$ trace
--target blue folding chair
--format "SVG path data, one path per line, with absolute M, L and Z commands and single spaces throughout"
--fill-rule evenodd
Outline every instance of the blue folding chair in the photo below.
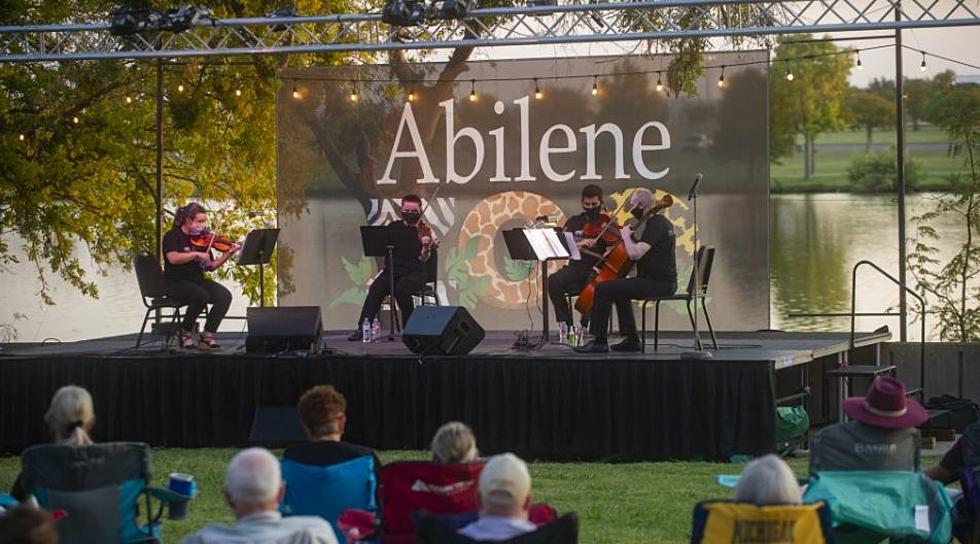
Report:
M 308 465 L 285 459 L 281 461 L 283 479 L 286 484 L 286 492 L 279 510 L 285 515 L 313 515 L 321 517 L 330 523 L 336 535 L 342 535 L 338 522 L 339 515 L 347 509 L 359 509 L 376 513 L 378 509 L 376 499 L 377 480 L 375 474 L 374 460 L 372 456 L 364 456 L 341 463 L 326 466 Z

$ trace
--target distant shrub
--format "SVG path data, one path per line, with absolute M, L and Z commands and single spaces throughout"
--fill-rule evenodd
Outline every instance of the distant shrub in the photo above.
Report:
M 853 157 L 847 169 L 847 178 L 854 190 L 862 192 L 887 192 L 895 189 L 897 173 L 896 166 L 896 149 L 893 147 L 888 150 L 879 152 L 860 155 Z M 918 161 L 907 160 L 905 172 L 905 184 L 907 190 L 914 190 L 919 182 L 922 165 Z

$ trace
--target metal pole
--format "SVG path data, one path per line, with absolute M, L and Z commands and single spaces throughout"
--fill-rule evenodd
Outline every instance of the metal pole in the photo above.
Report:
M 163 58 L 158 58 L 156 64 L 156 173 L 155 202 L 155 254 L 159 262 L 163 263 L 162 246 L 162 222 L 163 206 L 162 202 L 163 188 L 163 174 L 162 170 L 163 156 Z M 159 326 L 161 319 L 161 312 L 158 308 L 155 312 L 155 323 Z
M 906 221 L 905 198 L 905 131 L 904 112 L 902 42 L 902 31 L 899 27 L 895 32 L 896 86 L 896 128 L 897 134 L 896 185 L 898 208 L 898 217 L 899 281 L 904 288 L 906 284 Z M 900 341 L 907 342 L 907 299 L 905 290 L 900 287 Z M 901 21 L 901 1 L 897 0 L 895 4 L 895 21 Z

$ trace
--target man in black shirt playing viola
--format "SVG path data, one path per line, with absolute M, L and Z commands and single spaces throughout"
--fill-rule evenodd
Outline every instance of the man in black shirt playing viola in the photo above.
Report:
M 576 243 L 582 251 L 582 259 L 569 261 L 567 265 L 549 277 L 548 285 L 549 297 L 554 308 L 556 321 L 572 326 L 571 312 L 565 294 L 577 294 L 590 280 L 593 267 L 605 249 L 605 242 L 588 238 L 584 238 Z M 597 185 L 591 184 L 584 187 L 581 194 L 581 204 L 584 211 L 568 219 L 563 230 L 575 234 L 577 239 L 581 237 L 581 233 L 589 223 L 599 223 L 603 200 L 602 188 Z M 583 316 L 582 323 L 588 322 L 587 316 Z
M 636 232 L 638 239 L 633 242 L 633 230 L 628 226 L 620 230 L 627 254 L 636 265 L 636 277 L 610 280 L 601 283 L 596 287 L 590 326 L 590 331 L 595 340 L 574 349 L 581 353 L 606 353 L 610 348 L 607 342 L 608 324 L 613 304 L 616 305 L 619 320 L 620 332 L 625 339 L 611 347 L 612 351 L 639 352 L 642 346 L 638 335 L 631 300 L 675 294 L 677 287 L 675 248 L 675 235 L 672 223 L 658 212 L 644 222 Z M 656 204 L 651 190 L 639 188 L 630 197 L 631 213 L 638 218 L 642 217 L 645 210 L 651 209 Z

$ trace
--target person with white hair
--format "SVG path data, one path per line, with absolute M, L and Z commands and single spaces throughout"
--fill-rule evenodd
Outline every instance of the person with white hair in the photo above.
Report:
M 620 333 L 625 339 L 611 347 L 612 351 L 627 352 L 639 352 L 642 348 L 637 331 L 632 300 L 673 295 L 677 289 L 677 280 L 674 230 L 671 221 L 656 211 L 656 202 L 652 192 L 645 188 L 638 188 L 630 196 L 630 212 L 636 219 L 636 226 L 627 225 L 619 230 L 624 248 L 630 260 L 636 264 L 636 276 L 632 278 L 611 279 L 598 284 L 595 289 L 593 306 L 591 311 L 590 332 L 595 339 L 584 345 L 574 348 L 578 353 L 607 353 L 610 349 L 607 340 L 609 320 L 614 303 L 617 310 Z
M 224 491 L 225 500 L 234 513 L 237 521 L 234 525 L 212 524 L 184 538 L 181 544 L 215 544 L 219 543 L 242 544 L 246 543 L 279 544 L 339 544 L 332 528 L 324 519 L 314 516 L 297 516 L 283 517 L 278 510 L 278 506 L 285 492 L 279 462 L 274 455 L 264 448 L 249 448 L 235 455 L 227 468 Z
M 479 519 L 462 528 L 459 533 L 474 540 L 481 541 L 505 541 L 537 529 L 528 519 L 532 496 L 530 475 L 526 463 L 514 454 L 506 453 L 494 456 L 487 462 L 480 475 L 478 499 L 479 507 Z
M 478 458 L 478 451 L 476 445 L 476 441 L 473 431 L 464 422 L 452 421 L 444 424 L 438 429 L 433 438 L 431 445 L 431 450 L 434 463 L 459 464 L 475 462 Z
M 782 459 L 775 455 L 769 454 L 751 461 L 744 470 L 735 489 L 735 501 L 760 505 L 785 505 L 801 503 L 801 489 L 797 480 L 791 469 Z

